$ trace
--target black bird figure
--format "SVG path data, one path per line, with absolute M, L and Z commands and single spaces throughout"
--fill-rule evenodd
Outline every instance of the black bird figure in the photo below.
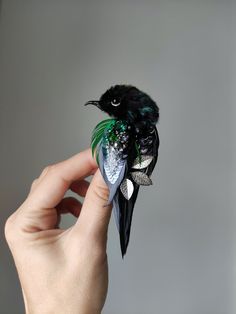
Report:
M 110 193 L 108 203 L 113 203 L 113 209 L 118 230 L 119 230 L 122 257 L 125 255 L 129 241 L 133 211 L 140 185 L 148 186 L 152 184 L 150 177 L 156 164 L 158 156 L 159 140 L 156 124 L 159 118 L 159 109 L 155 102 L 145 93 L 133 86 L 129 85 L 115 85 L 110 88 L 101 96 L 99 100 L 89 101 L 84 105 L 94 105 L 108 114 L 112 118 L 101 121 L 94 129 L 91 142 L 92 152 L 96 157 L 101 172 L 109 188 Z

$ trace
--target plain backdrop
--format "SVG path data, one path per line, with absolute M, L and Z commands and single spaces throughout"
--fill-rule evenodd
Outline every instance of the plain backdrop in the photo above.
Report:
M 6 245 L 3 232 L 5 220 L 21 203 L 28 193 L 30 184 L 40 173 L 43 167 L 68 157 L 88 147 L 92 130 L 97 123 L 106 116 L 94 108 L 87 108 L 82 105 L 88 100 L 97 98 L 108 88 L 115 83 L 130 83 L 149 93 L 160 106 L 160 120 L 158 127 L 161 142 L 159 161 L 152 178 L 154 183 L 153 187 L 141 188 L 134 215 L 131 239 L 127 255 L 121 259 L 118 236 L 113 217 L 110 224 L 108 248 L 110 283 L 104 314 L 236 314 L 234 298 L 236 293 L 236 275 L 235 192 L 236 168 L 232 161 L 236 151 L 235 140 L 235 78 L 236 26 L 235 1 L 218 1 L 170 0 L 160 1 L 128 1 L 16 0 L 3 0 L 1 5 L 0 32 L 0 220 L 1 227 L 0 252 L 0 313 L 7 314 L 24 313 L 21 291 L 13 261 Z M 64 217 L 63 227 L 71 225 L 75 220 L 71 217 Z

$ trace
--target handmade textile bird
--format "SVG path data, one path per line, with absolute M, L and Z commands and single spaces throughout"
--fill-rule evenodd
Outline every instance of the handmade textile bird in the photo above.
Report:
M 148 186 L 152 184 L 150 177 L 155 166 L 158 156 L 159 139 L 157 130 L 155 126 L 159 118 L 159 109 L 155 102 L 145 93 L 133 86 L 129 85 L 115 85 L 109 89 L 97 100 L 89 101 L 84 105 L 94 105 L 108 114 L 112 118 L 101 121 L 95 128 L 92 134 L 91 146 L 93 155 L 95 155 L 102 175 L 109 188 L 110 193 L 108 203 L 113 203 L 113 209 L 115 216 L 116 224 L 119 231 L 122 258 L 126 252 L 129 241 L 133 211 L 140 185 Z

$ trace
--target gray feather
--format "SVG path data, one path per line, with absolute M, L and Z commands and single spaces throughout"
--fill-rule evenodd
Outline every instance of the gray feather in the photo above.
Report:
M 122 168 L 123 168 L 125 161 L 126 160 L 121 159 L 119 155 L 119 153 L 114 147 L 110 146 L 110 147 L 106 149 L 106 157 L 104 160 L 104 168 L 106 175 L 108 179 L 111 184 L 115 184 L 115 183 L 119 177 Z
M 115 220 L 115 221 L 118 231 L 120 231 L 120 210 L 118 198 L 118 194 L 117 192 L 113 199 L 113 213 Z
M 131 176 L 134 181 L 135 182 L 139 185 L 143 185 L 145 186 L 152 185 L 152 181 L 148 175 L 147 175 L 143 172 L 135 171 L 137 172 L 131 172 Z
M 149 166 L 149 165 L 152 161 L 153 160 L 153 156 L 140 155 L 140 160 L 138 156 L 134 161 L 134 162 L 132 166 L 133 169 L 143 169 Z
M 100 145 L 99 150 L 99 165 L 101 173 L 109 189 L 109 196 L 108 203 L 109 205 L 112 201 L 115 195 L 118 188 L 124 177 L 127 163 L 126 160 L 120 159 L 117 158 L 116 161 L 119 166 L 113 168 L 117 170 L 114 173 L 115 180 L 114 178 L 112 181 L 110 176 L 113 171 L 108 171 L 106 167 L 105 168 L 105 164 L 108 165 L 107 159 L 111 156 L 106 154 L 106 152 L 102 146 L 103 145 Z

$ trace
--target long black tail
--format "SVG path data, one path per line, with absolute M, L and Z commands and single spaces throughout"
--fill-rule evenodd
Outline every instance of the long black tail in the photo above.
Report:
M 139 189 L 139 185 L 135 183 L 134 184 L 134 190 L 132 196 L 129 200 L 125 199 L 120 190 L 119 188 L 114 199 L 115 210 L 117 214 L 118 226 L 119 230 L 120 242 L 122 257 L 126 254 L 127 248 L 129 243 L 130 235 L 132 220 L 134 206 L 136 201 Z

